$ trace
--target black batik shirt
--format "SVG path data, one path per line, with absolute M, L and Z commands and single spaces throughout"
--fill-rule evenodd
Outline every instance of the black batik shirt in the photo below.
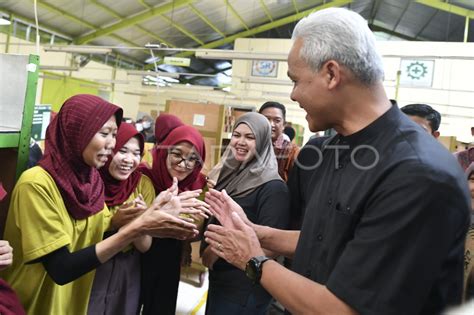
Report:
M 347 137 L 335 136 L 327 145 L 323 146 L 322 159 L 310 179 L 304 218 L 293 265 L 295 271 L 327 287 L 334 294 L 361 314 L 385 315 L 396 314 L 437 314 L 448 306 L 460 303 L 462 294 L 464 241 L 469 221 L 469 196 L 464 176 L 453 156 L 432 137 L 409 119 L 395 106 L 361 131 Z

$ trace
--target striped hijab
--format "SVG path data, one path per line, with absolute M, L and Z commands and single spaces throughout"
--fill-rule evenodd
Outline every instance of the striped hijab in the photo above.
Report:
M 122 109 L 94 95 L 81 94 L 73 96 L 64 102 L 60 111 L 47 128 L 45 144 L 45 154 L 38 164 L 52 176 L 60 192 L 69 213 L 74 219 L 84 219 L 104 209 L 104 185 L 97 169 L 86 164 L 82 157 L 82 153 L 94 136 L 114 114 L 119 126 L 122 118 Z

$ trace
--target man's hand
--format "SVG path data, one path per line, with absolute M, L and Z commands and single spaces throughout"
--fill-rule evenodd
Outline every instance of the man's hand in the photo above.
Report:
M 248 219 L 243 209 L 227 194 L 225 190 L 220 192 L 211 188 L 206 194 L 205 200 L 209 205 L 212 213 L 223 226 L 229 228 L 234 229 L 236 228 L 233 222 L 232 213 L 235 212 L 247 225 L 252 226 L 252 223 Z
M 208 229 L 205 233 L 206 238 L 205 240 L 209 245 L 214 253 L 238 268 L 244 270 L 247 262 L 254 256 L 263 256 L 264 254 L 257 237 L 252 227 L 244 222 L 235 211 L 230 217 L 235 228 L 229 228 L 212 224 L 208 226 Z
M 0 240 L 0 270 L 2 270 L 6 268 L 12 264 L 13 260 L 13 248 L 10 246 L 8 241 L 4 240 Z
M 208 269 L 213 270 L 213 266 L 216 261 L 218 260 L 219 256 L 218 256 L 212 251 L 211 246 L 207 246 L 204 250 L 201 257 L 202 261 L 202 264 L 208 268 Z

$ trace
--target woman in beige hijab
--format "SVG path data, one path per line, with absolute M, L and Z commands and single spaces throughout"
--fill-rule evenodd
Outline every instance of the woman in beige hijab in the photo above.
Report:
M 223 156 L 222 167 L 214 189 L 220 190 L 224 189 L 244 210 L 248 218 L 254 223 L 284 229 L 288 227 L 289 217 L 289 195 L 286 185 L 278 174 L 278 168 L 271 141 L 271 127 L 268 121 L 263 115 L 251 112 L 241 116 L 235 124 L 229 146 Z M 209 248 L 205 248 L 202 253 L 203 263 L 210 269 L 208 297 L 206 307 L 206 314 L 210 315 L 215 314 L 264 314 L 272 297 L 259 285 L 254 285 L 244 272 L 232 266 L 223 259 L 219 259 Z

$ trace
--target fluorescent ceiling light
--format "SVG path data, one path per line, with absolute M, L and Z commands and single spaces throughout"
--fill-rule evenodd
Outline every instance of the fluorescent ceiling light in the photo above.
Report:
M 48 51 L 57 52 L 82 53 L 89 54 L 108 54 L 112 52 L 112 48 L 106 48 L 98 46 L 92 46 L 70 45 L 58 45 L 52 46 L 45 46 L 43 51 L 50 52 Z
M 235 59 L 250 60 L 267 60 L 286 61 L 289 54 L 285 53 L 264 52 L 248 51 L 224 50 L 196 50 L 195 54 L 197 58 L 206 59 L 218 59 L 231 60 Z
M 128 84 L 131 82 L 128 80 L 116 80 L 100 79 L 98 79 L 96 80 L 93 81 L 100 83 L 121 84 Z
M 144 61 L 146 62 L 144 63 L 151 64 L 157 62 L 158 62 L 162 59 L 161 58 L 157 56 L 155 57 L 150 57 Z
M 124 93 L 124 94 L 128 95 L 143 96 L 147 96 L 147 94 L 138 92 L 134 92 L 126 91 L 122 93 Z
M 4 18 L 0 17 L 0 26 L 5 25 L 10 25 L 11 23 L 10 21 Z
M 212 59 L 231 60 L 235 59 L 252 60 L 267 60 L 286 61 L 289 53 L 262 52 L 264 51 L 241 51 L 235 50 L 213 49 L 205 49 L 175 48 L 163 47 L 160 45 L 152 44 L 148 44 L 144 47 L 151 49 L 160 51 L 177 52 L 181 52 L 190 51 L 195 52 L 195 56 L 198 58 L 207 59 Z
M 208 74 L 192 73 L 188 73 L 176 72 L 177 74 L 185 76 L 192 76 L 209 77 L 215 77 L 218 75 L 214 74 Z
M 179 74 L 175 73 L 163 72 L 142 71 L 136 70 L 129 70 L 128 72 L 127 70 L 127 75 L 149 76 L 154 76 L 169 77 L 178 79 L 179 78 Z
M 79 69 L 79 67 L 69 66 L 56 66 L 40 65 L 40 71 L 78 71 Z
M 240 81 L 244 83 L 249 83 L 264 84 L 275 85 L 292 86 L 292 82 L 290 80 L 270 79 L 264 78 L 244 77 L 245 78 L 240 78 Z

